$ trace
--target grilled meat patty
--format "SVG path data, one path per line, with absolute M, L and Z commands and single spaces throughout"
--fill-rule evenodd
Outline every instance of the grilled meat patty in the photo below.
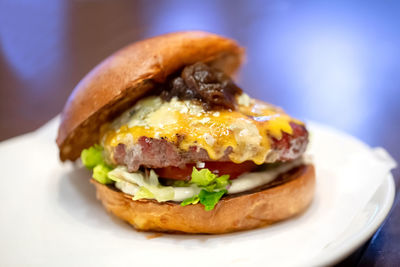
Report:
M 117 164 L 126 166 L 130 172 L 137 171 L 141 166 L 149 168 L 160 168 L 173 166 L 176 167 L 181 167 L 189 163 L 212 161 L 211 160 L 206 150 L 193 146 L 187 151 L 180 150 L 178 147 L 179 144 L 169 142 L 162 139 L 149 138 L 144 136 L 139 139 L 137 143 L 131 146 L 120 144 L 114 148 L 113 155 L 114 159 Z M 308 143 L 308 132 L 304 126 L 293 122 L 290 124 L 293 130 L 293 135 L 283 132 L 281 140 L 270 137 L 271 143 L 271 151 L 265 159 L 265 163 L 269 163 L 285 161 L 296 159 L 303 154 Z M 229 155 L 233 149 L 227 147 L 223 157 L 219 158 L 218 161 L 231 161 Z

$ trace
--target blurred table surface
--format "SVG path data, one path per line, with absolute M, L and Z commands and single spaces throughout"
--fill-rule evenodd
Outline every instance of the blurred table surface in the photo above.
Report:
M 75 85 L 93 67 L 112 52 L 134 41 L 163 33 L 180 30 L 201 29 L 225 35 L 238 40 L 247 50 L 247 61 L 240 74 L 239 83 L 250 95 L 281 106 L 296 117 L 322 122 L 352 134 L 372 146 L 381 146 L 387 149 L 396 160 L 400 162 L 400 20 L 400 1 L 392 1 L 198 1 L 106 1 L 30 0 L 6 1 L 2 0 L 0 7 L 0 141 L 34 130 L 58 114 Z M 400 221 L 399 196 L 397 196 L 391 214 L 371 240 L 342 262 L 338 266 L 393 266 L 400 263 Z M 399 187 L 399 170 L 395 170 L 396 187 Z

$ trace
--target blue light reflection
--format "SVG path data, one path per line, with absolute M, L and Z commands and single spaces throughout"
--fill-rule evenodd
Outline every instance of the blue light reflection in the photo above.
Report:
M 63 43 L 63 39 L 64 32 L 59 30 L 64 22 L 64 15 L 65 11 L 63 2 L 58 0 L 53 1 L 45 0 L 41 0 L 33 2 L 26 0 L 12 1 L 14 2 L 3 3 L 3 7 L 0 13 L 0 48 L 8 63 L 21 78 L 29 79 L 52 68 L 52 67 L 61 63 L 62 53 L 55 53 L 52 51 L 59 51 Z M 23 34 L 25 32 L 35 32 L 38 34 L 30 38 Z M 8 10 L 12 14 L 11 10 L 19 16 L 10 16 L 4 13 Z

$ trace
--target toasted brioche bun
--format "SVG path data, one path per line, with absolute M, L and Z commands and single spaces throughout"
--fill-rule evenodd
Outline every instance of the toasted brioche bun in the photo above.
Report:
M 225 72 L 230 75 L 234 73 L 240 65 L 245 51 L 233 40 L 209 33 L 197 31 L 190 31 L 167 34 L 134 43 L 118 51 L 103 61 L 88 74 L 83 79 L 76 87 L 67 102 L 62 113 L 60 125 L 56 142 L 60 148 L 60 160 L 77 160 L 82 150 L 98 142 L 101 125 L 111 120 L 130 106 L 138 99 L 150 91 L 156 83 L 162 83 L 171 74 L 187 65 L 199 62 L 204 62 Z
M 301 213 L 308 207 L 313 198 L 315 185 L 315 171 L 313 165 L 309 164 L 295 168 L 268 184 L 254 190 L 234 195 L 227 195 L 221 199 L 213 210 L 207 212 L 201 204 L 182 206 L 178 203 L 172 202 L 166 202 L 160 203 L 154 200 L 132 200 L 132 196 L 123 193 L 112 187 L 104 185 L 92 180 L 97 190 L 97 197 L 109 212 L 132 225 L 138 230 L 147 231 L 193 233 L 217 234 L 232 232 L 261 227 L 286 219 Z

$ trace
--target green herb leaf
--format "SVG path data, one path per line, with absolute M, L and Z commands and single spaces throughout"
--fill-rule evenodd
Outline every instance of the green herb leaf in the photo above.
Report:
M 199 194 L 200 203 L 204 205 L 206 211 L 209 211 L 213 209 L 220 199 L 227 191 L 226 189 L 220 191 L 214 192 L 209 192 L 203 189 L 202 189 Z

